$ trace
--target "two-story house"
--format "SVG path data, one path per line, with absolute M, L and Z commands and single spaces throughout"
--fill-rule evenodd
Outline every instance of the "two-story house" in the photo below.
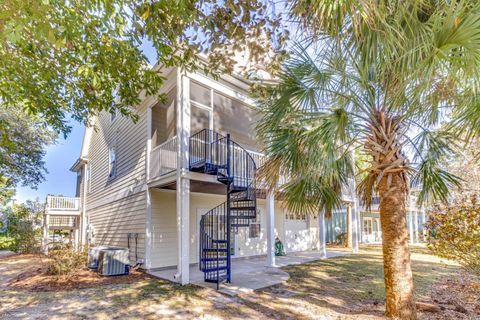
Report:
M 161 90 L 168 98 L 161 101 L 153 97 L 142 97 L 142 102 L 134 108 L 139 120 L 134 123 L 130 118 L 104 112 L 94 117 L 91 127 L 86 128 L 79 158 L 71 169 L 78 173 L 77 194 L 80 219 L 77 224 L 79 243 L 130 247 L 130 260 L 148 270 L 171 268 L 181 284 L 189 283 L 189 265 L 198 263 L 205 276 L 205 281 L 216 282 L 230 279 L 232 263 L 238 258 L 265 255 L 269 264 L 274 262 L 274 241 L 278 237 L 288 252 L 324 249 L 325 235 L 323 216 L 294 215 L 286 211 L 272 192 L 264 189 L 255 174 L 264 159 L 255 137 L 254 125 L 257 114 L 255 104 L 248 96 L 249 82 L 228 74 L 215 79 L 200 72 L 190 72 L 175 68 L 160 71 L 167 78 Z

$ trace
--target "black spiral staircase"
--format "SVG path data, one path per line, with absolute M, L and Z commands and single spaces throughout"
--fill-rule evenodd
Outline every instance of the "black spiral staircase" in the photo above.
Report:
M 227 186 L 227 201 L 207 212 L 201 218 L 199 236 L 199 268 L 204 274 L 204 282 L 217 283 L 217 290 L 221 282 L 231 282 L 231 243 L 232 232 L 237 232 L 239 228 L 249 226 L 251 220 L 256 218 L 256 197 L 255 180 L 256 166 L 253 158 L 243 147 L 231 140 L 229 135 L 225 136 L 210 130 L 205 129 L 190 137 L 190 158 L 189 165 L 191 171 L 199 172 L 217 176 L 217 180 Z

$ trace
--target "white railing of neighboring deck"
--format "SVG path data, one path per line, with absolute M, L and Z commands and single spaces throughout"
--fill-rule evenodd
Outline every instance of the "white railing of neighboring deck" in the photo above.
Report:
M 78 211 L 80 208 L 80 198 L 76 197 L 72 197 L 52 196 L 47 196 L 47 209 L 50 210 L 67 210 Z

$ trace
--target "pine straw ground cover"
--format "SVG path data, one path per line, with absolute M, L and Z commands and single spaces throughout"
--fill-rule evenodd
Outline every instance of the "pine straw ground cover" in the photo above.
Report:
M 78 289 L 70 283 L 49 292 L 32 291 L 32 287 L 22 286 L 15 280 L 20 276 L 21 281 L 26 281 L 25 272 L 34 272 L 40 262 L 38 256 L 17 256 L 0 259 L 0 319 L 26 318 L 31 319 L 160 319 L 353 319 L 383 319 L 384 293 L 381 252 L 378 247 L 364 247 L 358 255 L 340 257 L 284 268 L 292 277 L 287 283 L 262 290 L 252 294 L 233 298 L 222 295 L 213 290 L 200 288 L 192 285 L 181 287 L 168 282 L 144 276 L 130 281 L 122 281 L 117 277 L 116 283 L 97 285 L 91 288 Z M 480 279 L 461 272 L 459 267 L 451 263 L 445 263 L 427 253 L 424 249 L 414 248 L 412 256 L 417 299 L 434 312 L 419 312 L 419 319 L 480 319 Z

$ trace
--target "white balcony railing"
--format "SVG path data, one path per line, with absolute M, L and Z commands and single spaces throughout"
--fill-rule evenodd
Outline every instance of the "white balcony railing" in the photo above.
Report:
M 150 167 L 149 178 L 152 179 L 162 176 L 176 170 L 177 168 L 177 138 L 176 136 L 152 149 L 150 153 Z
M 47 210 L 53 211 L 57 210 L 60 211 L 78 211 L 80 208 L 80 198 L 76 197 L 71 197 L 51 196 L 47 196 L 46 206 Z
M 54 227 L 61 228 L 74 228 L 78 227 L 78 217 L 74 216 L 50 216 L 49 219 L 49 227 L 52 228 L 56 228 Z

